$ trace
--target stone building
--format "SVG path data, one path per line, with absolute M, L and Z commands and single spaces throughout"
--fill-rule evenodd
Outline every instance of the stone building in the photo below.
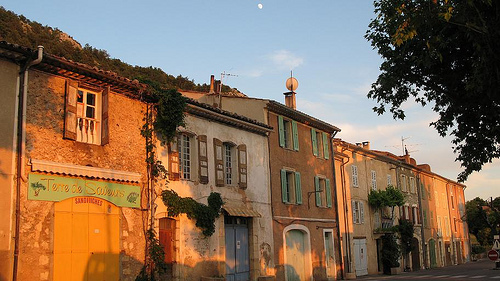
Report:
M 143 89 L 140 84 L 107 72 L 45 53 L 42 48 L 36 51 L 0 41 L 0 94 L 2 101 L 0 110 L 2 133 L 0 152 L 0 201 L 0 276 L 0 280 L 133 280 L 141 269 L 144 256 L 144 243 L 141 204 L 141 192 L 146 174 L 144 141 L 140 132 L 145 106 L 139 100 Z
M 170 273 L 172 280 L 199 280 L 206 277 L 225 276 L 226 280 L 266 280 L 267 276 L 274 275 L 273 238 L 271 218 L 271 202 L 269 182 L 269 173 L 268 134 L 273 130 L 270 126 L 190 99 L 187 106 L 185 126 L 178 129 L 178 136 L 174 141 L 166 145 L 158 144 L 160 160 L 167 165 L 169 173 L 169 184 L 164 188 L 175 191 L 180 197 L 190 197 L 198 202 L 207 204 L 207 199 L 212 191 L 220 194 L 224 202 L 221 215 L 216 221 L 215 234 L 206 237 L 195 225 L 195 221 L 184 215 L 176 217 L 168 217 L 166 206 L 158 199 L 156 215 L 159 237 L 165 249 L 167 262 L 174 264 Z

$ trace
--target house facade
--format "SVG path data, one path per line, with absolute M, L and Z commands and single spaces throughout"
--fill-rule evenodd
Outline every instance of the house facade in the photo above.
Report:
M 338 232 L 336 199 L 331 138 L 340 130 L 334 126 L 303 113 L 295 109 L 295 93 L 285 93 L 285 105 L 274 101 L 242 97 L 233 97 L 214 95 L 209 95 L 200 99 L 201 102 L 218 105 L 225 109 L 265 123 L 274 129 L 269 135 L 270 179 L 274 248 L 275 280 L 334 280 L 343 277 L 340 254 L 340 244 Z
M 0 112 L 5 134 L 2 139 L 1 158 L 1 206 L 0 213 L 3 218 L 0 227 L 0 280 L 39 280 L 133 280 L 142 267 L 145 243 L 142 231 L 141 191 L 146 173 L 144 141 L 140 134 L 144 105 L 138 100 L 143 89 L 140 84 L 118 76 L 113 73 L 106 72 L 44 53 L 42 47 L 37 51 L 0 41 L 1 96 L 5 99 Z
M 424 268 L 441 267 L 469 261 L 468 234 L 467 226 L 464 220 L 465 204 L 463 191 L 466 187 L 432 172 L 428 164 L 417 165 L 416 161 L 408 155 L 398 156 L 388 152 L 371 150 L 368 142 L 353 144 L 335 138 L 333 142 L 337 164 L 336 169 L 337 192 L 339 200 L 339 217 L 341 229 L 343 264 L 348 278 L 369 274 L 381 273 L 382 269 L 380 258 L 382 246 L 380 239 L 387 229 L 401 219 L 409 220 L 414 225 L 414 234 L 411 242 L 412 250 L 400 260 L 401 270 L 417 271 Z M 390 184 L 404 193 L 405 201 L 404 205 L 396 208 L 393 221 L 387 221 L 388 214 L 381 214 L 368 205 L 368 196 L 371 190 L 385 189 Z
M 190 197 L 200 203 L 207 204 L 207 199 L 213 191 L 220 194 L 224 203 L 221 216 L 216 221 L 215 233 L 207 237 L 195 225 L 195 221 L 184 215 L 169 218 L 167 208 L 161 198 L 158 198 L 156 215 L 159 237 L 166 254 L 166 261 L 173 265 L 170 274 L 171 280 L 199 280 L 203 277 L 223 276 L 228 280 L 266 280 L 267 276 L 274 276 L 274 242 L 272 236 L 271 207 L 269 175 L 268 134 L 273 130 L 270 126 L 190 99 L 187 106 L 185 126 L 178 129 L 178 135 L 174 141 L 166 145 L 158 143 L 160 159 L 166 166 L 169 173 L 168 184 L 160 188 L 174 191 L 181 197 Z

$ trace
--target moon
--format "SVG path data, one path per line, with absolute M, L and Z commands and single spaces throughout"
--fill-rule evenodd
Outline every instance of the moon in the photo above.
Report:
M 259 9 L 262 9 L 263 7 L 264 6 L 260 3 L 257 5 Z

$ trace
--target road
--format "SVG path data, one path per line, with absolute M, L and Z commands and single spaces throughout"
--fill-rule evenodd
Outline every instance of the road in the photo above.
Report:
M 483 259 L 476 262 L 470 262 L 465 264 L 427 270 L 422 270 L 414 272 L 405 272 L 399 275 L 374 275 L 358 277 L 358 279 L 375 281 L 380 280 L 455 280 L 500 280 L 500 270 L 494 270 L 495 263 L 487 259 Z

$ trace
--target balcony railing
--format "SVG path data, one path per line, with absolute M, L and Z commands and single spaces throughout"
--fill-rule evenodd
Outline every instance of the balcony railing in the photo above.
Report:
M 100 123 L 99 121 L 95 119 L 82 117 L 78 117 L 77 134 L 77 139 L 78 141 L 92 144 L 100 144 L 101 140 L 100 139 Z

